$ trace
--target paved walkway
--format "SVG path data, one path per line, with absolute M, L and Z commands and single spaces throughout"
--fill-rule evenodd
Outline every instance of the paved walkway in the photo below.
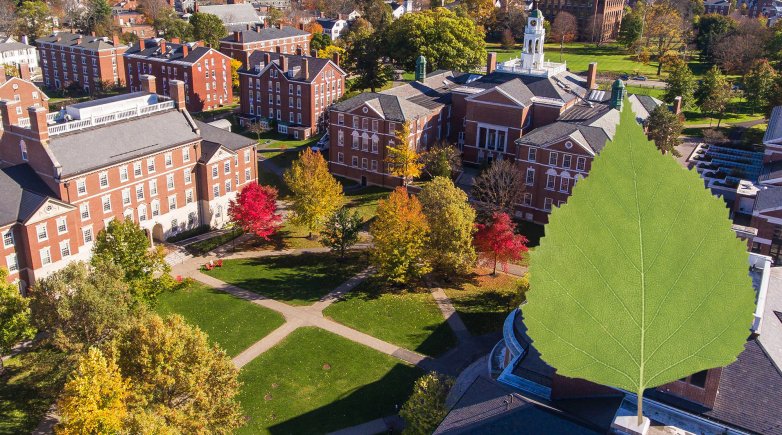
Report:
M 431 293 L 443 316 L 454 333 L 457 339 L 461 343 L 467 341 L 471 336 L 467 328 L 453 306 L 451 301 L 442 288 L 432 288 Z
M 403 420 L 398 415 L 388 416 L 389 417 L 380 418 L 361 424 L 329 433 L 328 435 L 368 435 L 393 432 L 395 433 L 400 432 L 404 425 Z

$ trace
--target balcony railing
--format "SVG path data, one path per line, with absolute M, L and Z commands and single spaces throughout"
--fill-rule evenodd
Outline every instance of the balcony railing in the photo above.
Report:
M 77 120 L 53 125 L 48 127 L 49 135 L 52 136 L 110 123 L 118 121 L 174 108 L 174 101 L 165 101 L 160 103 L 135 108 L 93 117 L 81 120 Z

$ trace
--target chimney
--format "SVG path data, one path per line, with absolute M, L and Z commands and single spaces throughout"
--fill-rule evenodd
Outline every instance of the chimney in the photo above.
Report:
M 309 71 L 308 67 L 309 63 L 308 58 L 304 57 L 301 60 L 301 68 L 304 80 L 307 81 L 309 80 Z
M 75 40 L 75 45 L 81 45 L 82 41 L 82 35 L 78 35 Z
M 183 58 L 188 56 L 189 52 L 189 45 L 186 43 L 181 45 Z
M 592 90 L 597 88 L 596 80 L 597 70 L 597 62 L 591 62 L 588 66 L 586 86 L 587 90 Z
M 242 42 L 241 39 L 241 32 L 239 31 L 234 31 L 233 34 L 233 38 L 234 42 Z
M 138 43 L 139 41 L 139 50 L 141 51 L 145 50 L 145 39 L 143 38 L 139 38 Z
M 279 59 L 279 65 L 283 73 L 287 73 L 288 71 L 288 58 L 285 56 L 280 56 Z
M 340 56 L 338 52 L 334 52 L 332 56 L 332 61 L 335 65 L 340 66 Z
M 20 78 L 27 81 L 31 81 L 32 75 L 31 70 L 29 64 L 25 62 L 21 62 L 19 65 L 18 69 L 19 75 Z
M 154 94 L 156 93 L 156 83 L 155 76 L 147 74 L 144 74 L 139 77 L 141 84 L 142 91 Z
M 317 50 L 315 49 L 311 49 L 310 52 L 310 56 L 313 57 L 317 57 Z
M 682 112 L 682 98 L 681 96 L 677 96 L 674 100 L 673 107 L 672 109 L 674 114 L 680 115 Z
M 181 44 L 181 39 L 177 37 L 174 37 L 173 39 L 172 37 L 170 42 L 174 44 Z
M 265 66 L 269 65 L 269 64 L 271 60 L 270 53 L 266 52 L 264 52 L 263 55 L 263 61 L 264 61 L 263 65 Z
M 117 34 L 113 34 L 112 37 L 112 44 L 114 47 L 118 47 L 119 46 L 121 41 L 120 40 L 119 36 Z
M 90 36 L 94 38 L 95 36 L 96 38 L 96 32 L 92 31 L 91 33 L 90 31 Z
M 255 27 L 255 31 L 259 33 L 260 33 L 263 28 L 263 25 L 261 24 L 256 24 Z
M 250 61 L 250 53 L 247 51 L 241 51 L 239 55 L 243 58 L 241 60 L 243 67 L 249 69 Z
M 176 107 L 179 111 L 184 111 L 186 108 L 185 100 L 186 102 L 185 93 L 184 82 L 180 80 L 170 80 L 169 83 L 169 91 L 171 99 L 173 100 Z
M 490 74 L 494 72 L 496 70 L 497 58 L 497 53 L 495 52 L 489 52 L 487 58 L 486 74 Z
M 25 44 L 29 45 L 29 37 L 27 35 L 23 35 L 21 39 L 21 41 L 24 45 Z
M 297 47 L 296 50 L 296 55 L 298 56 L 302 56 L 303 54 L 301 47 Z
M 30 121 L 30 129 L 39 141 L 43 141 L 48 140 L 49 137 L 47 119 L 48 110 L 43 107 L 38 107 L 32 106 L 27 109 Z
M 18 125 L 18 116 L 16 112 L 16 107 L 18 102 L 10 100 L 0 100 L 0 111 L 2 114 L 2 124 L 4 130 L 10 130 L 11 125 Z
M 300 22 L 299 21 L 298 26 L 299 30 L 305 30 L 305 26 L 304 23 Z
M 166 50 L 166 42 L 163 38 L 159 43 L 159 46 L 161 54 L 165 54 Z

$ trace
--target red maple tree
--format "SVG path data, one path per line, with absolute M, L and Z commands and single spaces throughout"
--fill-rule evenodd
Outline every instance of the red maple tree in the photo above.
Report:
M 476 224 L 476 232 L 474 238 L 474 244 L 480 255 L 481 263 L 488 265 L 493 263 L 493 274 L 496 274 L 497 268 L 497 263 L 501 264 L 503 271 L 507 272 L 509 262 L 520 260 L 524 252 L 528 251 L 527 245 L 528 240 L 523 235 L 515 234 L 516 225 L 512 221 L 510 217 L 507 213 L 493 213 L 491 220 L 488 224 Z
M 282 217 L 276 213 L 277 207 L 276 203 L 278 192 L 276 188 L 252 183 L 243 188 L 235 200 L 231 200 L 228 210 L 228 214 L 232 221 L 239 226 L 246 232 L 250 232 L 266 240 L 279 229 Z

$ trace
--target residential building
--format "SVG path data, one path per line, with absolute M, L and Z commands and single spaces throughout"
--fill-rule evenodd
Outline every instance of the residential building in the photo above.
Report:
M 144 229 L 151 241 L 161 241 L 184 230 L 206 224 L 220 228 L 227 220 L 227 204 L 243 186 L 257 180 L 255 141 L 192 119 L 185 107 L 184 82 L 170 81 L 171 98 L 154 93 L 154 77 L 146 77 L 143 91 L 71 105 L 56 113 L 49 113 L 45 107 L 27 107 L 24 112 L 29 116 L 28 122 L 22 123 L 13 100 L 0 100 L 3 128 L 0 138 L 0 189 L 0 232 L 3 236 L 3 260 L 10 270 L 9 280 L 19 282 L 22 288 L 75 260 L 88 260 L 97 233 L 113 219 L 132 219 Z
M 50 36 L 36 39 L 39 51 L 43 78 L 45 86 L 56 89 L 63 89 L 75 83 L 89 93 L 93 92 L 100 83 L 108 83 L 121 86 L 125 86 L 124 63 L 123 55 L 129 47 L 120 43 L 118 36 L 108 37 L 85 36 L 80 34 L 64 32 L 57 32 Z
M 448 415 L 433 433 L 438 434 L 489 433 L 537 433 L 543 427 L 547 433 L 585 434 L 630 433 L 659 434 L 670 433 L 727 434 L 761 433 L 766 434 L 782 434 L 782 403 L 777 399 L 782 385 L 782 324 L 777 316 L 782 310 L 782 277 L 778 268 L 771 268 L 771 260 L 763 255 L 750 254 L 748 269 L 756 294 L 757 306 L 753 317 L 748 319 L 748 338 L 736 361 L 726 366 L 702 371 L 644 392 L 643 414 L 651 420 L 651 427 L 642 432 L 631 432 L 621 426 L 623 417 L 636 415 L 636 393 L 595 384 L 585 380 L 562 376 L 542 359 L 527 331 L 523 305 L 508 316 L 503 327 L 503 338 L 492 350 L 488 357 L 488 367 L 456 400 Z M 679 291 L 682 303 L 687 303 L 686 291 Z
M 301 28 L 283 26 L 263 28 L 259 26 L 252 27 L 248 25 L 244 30 L 237 30 L 220 41 L 220 52 L 240 61 L 247 67 L 247 59 L 252 52 L 256 50 L 270 52 L 275 52 L 284 54 L 309 55 L 309 45 L 311 34 Z
M 328 35 L 333 42 L 340 37 L 342 33 L 346 31 L 348 27 L 348 21 L 342 18 L 332 19 L 323 18 L 319 18 L 315 20 L 318 24 L 322 26 L 324 34 Z
M 414 6 L 414 2 L 411 0 L 402 0 L 398 1 L 396 0 L 386 1 L 386 2 L 390 7 L 392 12 L 391 13 L 393 18 L 396 19 L 407 13 L 411 13 L 415 11 Z
M 232 0 L 225 4 L 205 5 L 200 5 L 196 4 L 195 8 L 197 12 L 212 14 L 217 16 L 221 20 L 228 31 L 240 30 L 246 26 L 262 25 L 263 23 L 254 6 L 249 3 L 243 3 L 241 0 L 237 1 Z
M 16 111 L 19 119 L 27 119 L 26 107 L 45 107 L 48 111 L 48 103 L 49 97 L 31 81 L 16 77 L 8 77 L 4 74 L 0 73 L 0 100 L 14 101 L 17 102 Z
M 157 79 L 156 87 L 161 95 L 169 95 L 170 91 L 169 81 L 178 80 L 185 82 L 185 98 L 188 110 L 192 112 L 215 109 L 233 103 L 230 57 L 212 48 L 207 48 L 198 43 L 181 43 L 176 39 L 170 42 L 159 38 L 153 39 L 141 39 L 125 52 L 126 74 L 127 83 L 131 91 L 141 90 L 142 85 L 141 76 L 152 74 Z
M 335 61 L 313 57 L 255 51 L 249 56 L 248 67 L 239 70 L 240 90 L 240 117 L 246 122 L 260 122 L 268 125 L 275 124 L 278 132 L 290 135 L 298 139 L 304 139 L 324 130 L 327 125 L 328 108 L 342 96 L 345 90 L 345 80 L 346 74 Z
M 37 78 L 41 76 L 38 59 L 38 53 L 35 47 L 24 43 L 16 41 L 12 39 L 6 42 L 0 43 L 0 65 L 12 67 L 18 69 L 24 66 L 29 69 L 29 72 L 32 77 Z
M 728 0 L 708 0 L 704 2 L 704 10 L 706 14 L 714 14 L 729 15 L 731 11 L 731 2 Z
M 129 33 L 135 35 L 139 38 L 146 38 L 155 37 L 156 33 L 153 26 L 147 24 L 145 16 L 140 12 L 133 10 L 120 10 L 116 11 L 113 11 L 112 16 L 115 26 L 123 33 Z
M 566 2 L 558 0 L 539 0 L 537 4 L 547 20 L 551 23 L 560 11 L 566 11 L 576 16 L 579 32 L 579 39 L 591 42 L 600 42 L 614 39 L 618 36 L 625 5 L 624 0 L 575 0 Z

